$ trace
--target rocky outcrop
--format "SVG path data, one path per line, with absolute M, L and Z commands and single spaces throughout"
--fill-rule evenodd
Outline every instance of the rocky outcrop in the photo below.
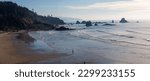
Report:
M 138 21 L 136 21 L 136 23 L 141 23 Z
M 115 23 L 114 19 L 113 21 L 112 19 L 112 23 Z
M 120 23 L 128 23 L 128 21 L 124 18 L 123 17 L 120 21 Z
M 87 27 L 92 26 L 92 22 L 91 21 L 87 21 L 86 24 Z
M 68 30 L 72 30 L 74 29 L 67 28 L 63 26 L 60 27 L 55 29 L 57 31 L 64 31 Z
M 86 24 L 86 21 L 82 21 L 81 24 Z
M 98 24 L 96 23 L 93 25 L 98 26 Z
M 76 24 L 82 24 L 78 21 L 76 21 Z

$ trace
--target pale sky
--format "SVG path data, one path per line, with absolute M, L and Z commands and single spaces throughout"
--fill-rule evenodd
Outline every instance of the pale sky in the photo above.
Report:
M 123 17 L 127 18 L 128 19 L 135 19 L 150 20 L 150 0 L 9 0 L 12 1 L 18 3 L 18 4 L 26 7 L 30 9 L 34 8 L 34 9 L 38 14 L 45 15 L 51 14 L 55 16 L 62 17 L 70 17 L 83 19 L 88 20 L 97 20 L 114 19 L 119 19 Z M 9 1 L 8 0 L 4 0 L 7 1 Z

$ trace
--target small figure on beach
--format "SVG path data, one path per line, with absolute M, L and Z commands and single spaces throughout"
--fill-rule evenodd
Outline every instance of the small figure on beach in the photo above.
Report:
M 74 54 L 74 49 L 72 49 L 72 54 Z
M 86 64 L 85 60 L 84 63 L 85 64 Z

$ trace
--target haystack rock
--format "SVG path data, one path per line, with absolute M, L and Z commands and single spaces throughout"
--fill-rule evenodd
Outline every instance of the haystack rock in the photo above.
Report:
M 120 22 L 121 23 L 128 23 L 128 21 L 124 18 L 122 18 Z
M 112 23 L 115 23 L 114 19 L 113 21 L 112 19 Z

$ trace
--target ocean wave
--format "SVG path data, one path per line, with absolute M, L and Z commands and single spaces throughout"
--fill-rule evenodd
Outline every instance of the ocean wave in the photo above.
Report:
M 139 32 L 130 30 L 126 30 L 127 32 L 131 32 L 132 33 L 145 35 L 150 35 L 150 34 L 146 33 Z
M 100 32 L 113 35 L 122 37 L 131 38 L 135 38 L 137 37 L 126 35 L 124 35 L 116 34 L 108 32 L 98 30 L 96 31 Z
M 98 30 L 96 30 L 103 33 L 110 34 L 116 36 L 125 37 L 131 39 L 132 38 L 135 42 L 130 41 L 126 40 L 114 39 L 113 37 L 111 38 L 103 38 L 103 37 L 99 35 L 100 36 L 93 35 L 96 33 L 94 32 L 93 31 L 91 35 L 91 32 L 87 31 L 83 31 L 85 30 L 81 31 L 80 31 L 72 33 L 73 36 L 79 37 L 84 39 L 88 39 L 98 41 L 106 43 L 109 43 L 121 46 L 127 46 L 136 48 L 147 49 L 149 50 L 150 48 L 150 43 L 149 44 L 145 42 L 145 43 L 140 42 L 136 42 L 136 37 L 132 36 L 120 35 L 107 32 Z M 148 42 L 150 42 L 150 41 L 150 40 L 144 39 L 142 39 Z

